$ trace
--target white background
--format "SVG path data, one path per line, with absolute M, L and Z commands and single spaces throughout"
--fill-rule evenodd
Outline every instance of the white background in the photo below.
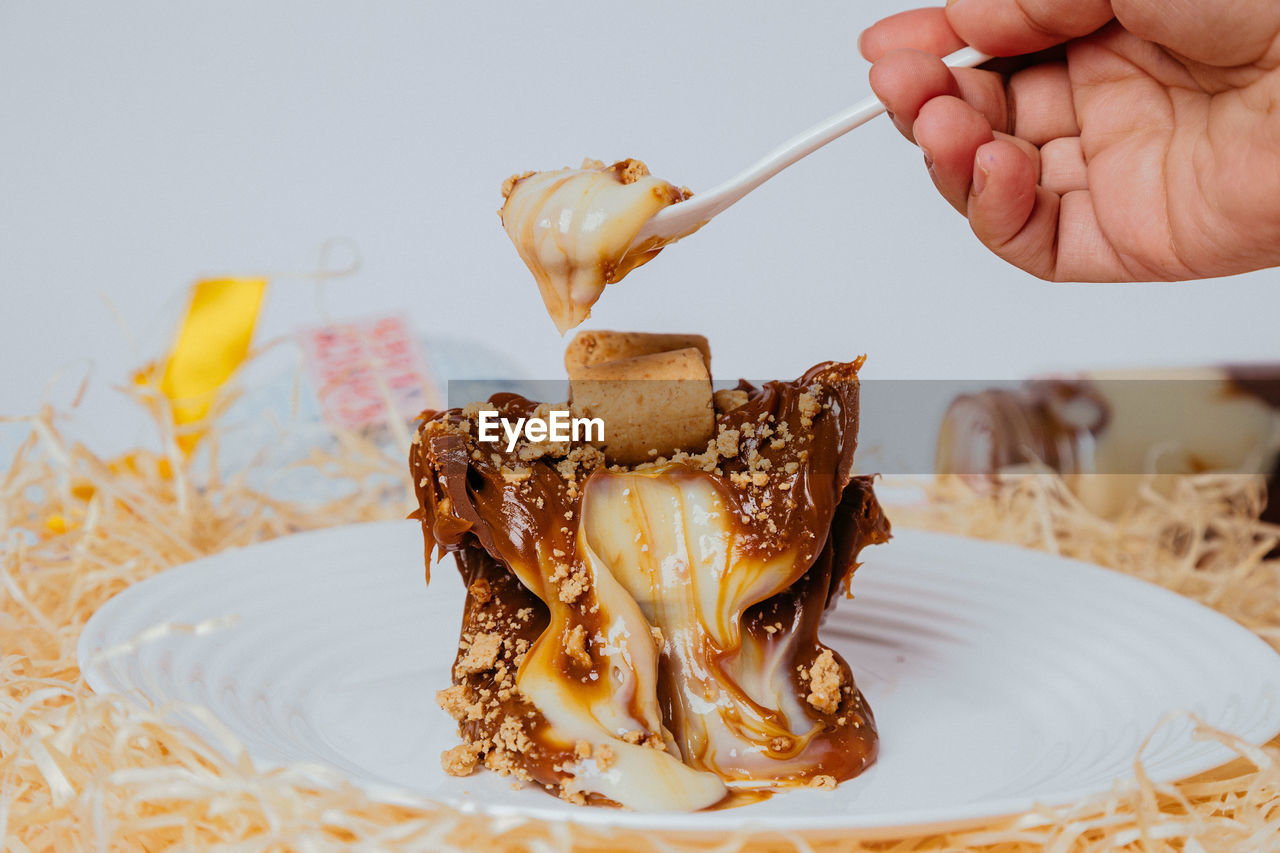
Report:
M 98 442 L 130 442 L 138 428 L 113 385 L 165 346 L 187 285 L 198 276 L 307 271 L 327 237 L 350 238 L 364 259 L 359 274 L 323 287 L 322 305 L 334 317 L 403 310 L 424 330 L 471 336 L 517 357 L 530 376 L 557 377 L 563 344 L 498 222 L 499 184 L 511 172 L 574 165 L 582 157 L 641 157 L 660 175 L 700 190 L 716 184 L 795 132 L 867 93 L 866 65 L 855 49 L 861 27 L 910 4 L 896 0 L 832 3 L 512 3 L 282 2 L 53 4 L 4 0 L 0 8 L 0 273 L 4 296 L 0 345 L 0 414 L 32 413 L 44 398 L 65 405 L 90 363 L 94 375 L 78 421 Z M 783 174 L 697 235 L 606 293 L 589 324 L 606 328 L 704 331 L 711 339 L 717 376 L 791 377 L 818 360 L 870 354 L 864 376 L 1002 379 L 1048 369 L 1279 358 L 1280 270 L 1194 284 L 1046 285 L 988 256 L 928 182 L 919 154 L 881 118 Z M 259 341 L 320 319 L 314 283 L 282 277 L 272 284 Z

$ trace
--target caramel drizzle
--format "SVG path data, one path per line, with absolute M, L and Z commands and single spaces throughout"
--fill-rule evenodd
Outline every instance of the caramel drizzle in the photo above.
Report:
M 853 570 L 860 547 L 888 538 L 888 529 L 865 479 L 849 474 L 857 422 L 856 365 L 820 365 L 795 382 L 750 387 L 748 404 L 720 418 L 723 427 L 786 421 L 802 445 L 776 450 L 769 441 L 744 438 L 738 458 L 725 459 L 717 473 L 697 471 L 678 463 L 644 473 L 595 470 L 581 486 L 568 482 L 543 459 L 530 464 L 532 475 L 520 484 L 507 483 L 490 455 L 474 456 L 457 410 L 429 415 L 411 457 L 428 550 L 482 552 L 516 576 L 547 622 L 517 673 L 518 696 L 505 711 L 530 718 L 536 748 L 523 758 L 534 779 L 548 785 L 566 775 L 571 744 L 565 720 L 550 720 L 549 689 L 615 738 L 624 726 L 695 768 L 711 770 L 731 783 L 801 784 L 820 773 L 842 779 L 859 773 L 875 756 L 875 725 L 843 661 L 838 662 L 847 688 L 835 713 L 824 714 L 801 700 L 807 688 L 801 674 L 823 649 L 816 635 L 823 613 Z M 620 571 L 590 523 L 595 494 L 626 489 L 636 481 L 710 489 L 710 503 L 730 520 L 723 558 L 684 583 L 663 579 L 657 550 L 642 571 Z M 805 459 L 785 488 L 772 493 L 729 486 L 727 478 L 745 469 L 750 454 L 771 458 L 780 470 L 787 459 Z M 800 428 L 799 394 L 815 387 L 822 390 L 826 409 L 807 430 Z M 588 588 L 573 601 L 561 601 L 562 565 L 589 574 Z M 509 395 L 494 400 L 510 414 L 527 414 L 535 404 Z M 626 503 L 632 515 L 652 515 L 638 491 Z M 652 622 L 663 630 L 662 656 L 655 655 L 648 632 Z M 583 633 L 586 662 L 568 650 L 575 630 Z M 772 673 L 768 691 L 752 680 L 765 667 Z M 742 744 L 736 761 L 718 740 Z M 688 532 L 687 525 L 668 518 L 666 530 Z M 712 597 L 698 594 L 708 584 L 716 586 Z M 686 555 L 695 551 L 687 537 L 681 547 Z

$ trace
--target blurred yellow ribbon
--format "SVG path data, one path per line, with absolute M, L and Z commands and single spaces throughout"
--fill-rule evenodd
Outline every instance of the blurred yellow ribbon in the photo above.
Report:
M 263 278 L 224 278 L 197 281 L 190 289 L 190 301 L 177 337 L 161 368 L 153 362 L 135 374 L 134 381 L 140 385 L 156 387 L 170 402 L 177 443 L 183 453 L 189 455 L 206 431 L 202 423 L 212 411 L 219 390 L 247 358 L 267 281 Z M 71 487 L 65 513 L 56 512 L 46 516 L 44 535 L 58 536 L 79 528 L 98 489 L 89 481 L 76 481 Z M 163 455 L 137 449 L 112 459 L 107 465 L 112 473 L 129 473 L 169 479 L 173 473 L 169 459 Z
M 215 402 L 218 391 L 247 357 L 267 281 L 263 278 L 221 278 L 198 281 L 191 289 L 191 296 L 186 315 L 160 376 L 159 389 L 170 402 L 179 446 L 186 454 L 192 451 L 204 433 L 204 429 L 194 428 L 208 416 Z M 153 371 L 147 371 L 141 381 L 150 381 Z

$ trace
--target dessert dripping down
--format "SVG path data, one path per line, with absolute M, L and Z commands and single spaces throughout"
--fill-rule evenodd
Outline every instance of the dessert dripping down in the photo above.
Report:
M 658 366 L 694 358 L 702 368 L 702 378 L 640 379 L 620 395 L 651 394 L 666 400 L 681 398 L 666 386 L 699 387 L 711 427 L 698 444 L 679 446 L 681 435 L 657 436 L 648 462 L 624 462 L 611 457 L 608 435 L 602 444 L 521 441 L 511 448 L 478 442 L 474 423 L 483 406 L 513 418 L 544 415 L 550 407 L 513 395 L 496 395 L 488 402 L 427 415 L 410 455 L 428 553 L 454 553 L 468 590 L 452 685 L 440 692 L 440 703 L 457 720 L 462 742 L 443 757 L 447 771 L 464 776 L 481 765 L 538 786 L 576 803 L 613 804 L 640 810 L 698 810 L 790 787 L 830 787 L 863 771 L 876 757 L 875 722 L 845 660 L 818 639 L 819 624 L 847 587 L 862 547 L 887 540 L 890 531 L 867 478 L 852 475 L 858 417 L 858 362 L 820 364 L 795 380 L 713 393 L 698 347 L 603 361 L 652 378 Z M 591 367 L 571 366 L 571 390 Z M 685 435 L 698 435 L 698 426 L 684 418 Z

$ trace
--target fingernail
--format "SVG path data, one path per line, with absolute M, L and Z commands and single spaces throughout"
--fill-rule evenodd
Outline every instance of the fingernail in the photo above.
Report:
M 932 171 L 934 162 L 931 152 L 928 149 L 921 146 L 920 151 L 921 149 L 926 167 L 929 171 Z
M 972 193 L 975 197 L 981 194 L 986 185 L 989 174 L 981 156 L 977 155 L 975 158 L 975 165 L 972 183 Z
M 910 140 L 914 141 L 914 137 L 912 131 L 912 127 L 899 120 L 893 112 L 886 110 L 886 114 L 890 119 L 894 126 L 906 137 Z

